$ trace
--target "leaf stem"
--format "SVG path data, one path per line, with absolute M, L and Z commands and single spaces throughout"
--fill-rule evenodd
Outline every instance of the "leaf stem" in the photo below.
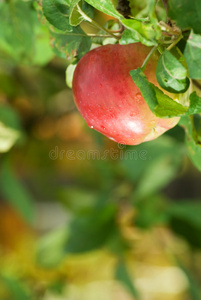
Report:
M 149 60 L 155 51 L 156 51 L 157 47 L 158 46 L 154 46 L 149 53 L 145 59 L 141 67 L 142 71 L 144 71 Z
M 165 32 L 168 32 L 172 34 L 177 35 L 181 34 L 181 30 L 177 27 L 175 26 L 173 27 L 168 24 L 164 23 L 166 22 L 160 21 L 159 24 L 161 28 L 162 31 L 164 32 L 164 30 L 166 30 Z
M 83 12 L 79 5 L 77 3 L 77 8 L 80 14 L 82 15 L 84 19 L 100 29 L 104 31 L 111 36 L 118 40 L 121 38 L 119 37 L 114 34 L 109 30 L 104 27 L 96 22 L 96 21 L 93 20 Z
M 111 35 L 105 35 L 107 34 L 103 35 L 105 34 L 99 34 L 101 35 L 97 34 L 88 33 L 86 34 L 90 37 L 95 37 L 100 38 L 98 37 L 103 38 L 111 38 Z
M 166 49 L 169 51 L 180 41 L 183 37 L 181 34 L 177 39 L 176 38 L 174 42 L 173 40 L 173 43 Z

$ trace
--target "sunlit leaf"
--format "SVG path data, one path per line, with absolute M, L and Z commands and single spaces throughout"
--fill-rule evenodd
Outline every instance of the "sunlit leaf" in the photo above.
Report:
M 57 28 L 64 31 L 72 31 L 72 28 L 69 22 L 69 6 L 67 5 L 65 0 L 43 0 L 42 3 L 43 7 L 43 11 L 45 16 L 50 23 L 51 24 Z
M 106 14 L 114 17 L 120 19 L 124 17 L 120 14 L 118 12 L 114 7 L 111 0 L 103 0 L 99 1 L 95 0 L 86 0 L 87 3 Z
M 159 83 L 161 87 L 170 92 L 175 93 L 183 93 L 188 89 L 190 82 L 188 78 L 187 77 L 187 70 L 173 54 L 169 51 L 165 50 L 165 51 L 160 57 L 158 62 L 156 75 L 158 83 Z
M 7 127 L 2 123 L 0 121 L 0 152 L 5 152 L 9 151 L 19 138 L 20 138 L 21 134 L 20 132 L 12 128 Z
M 70 23 L 72 26 L 76 26 L 80 24 L 80 23 L 86 19 L 85 15 L 88 17 L 92 18 L 93 16 L 93 10 L 91 6 L 88 3 L 80 1 L 81 0 L 74 0 L 71 2 L 70 9 L 70 13 L 69 11 L 70 17 Z M 81 13 L 82 11 L 83 13 L 83 14 Z
M 39 240 L 37 250 L 36 258 L 38 263 L 42 266 L 48 268 L 52 268 L 56 267 L 59 263 L 61 263 L 65 256 L 65 246 L 67 239 L 68 235 L 68 231 L 67 228 L 62 228 L 49 232 L 51 233 L 47 234 Z
M 160 32 L 157 32 L 156 30 L 151 23 L 143 22 L 137 20 L 129 19 L 125 19 L 121 21 L 125 27 L 129 29 L 131 31 L 130 34 L 127 30 L 125 33 L 123 33 L 120 43 L 122 44 L 126 44 L 128 40 L 128 38 L 131 40 L 140 42 L 148 46 L 158 45 L 157 44 L 157 39 L 160 35 Z
M 201 58 L 200 60 L 201 54 L 201 36 L 198 34 L 193 33 L 193 31 L 191 31 L 191 32 L 186 43 L 184 51 L 184 56 L 186 60 L 188 66 L 189 74 L 190 78 L 195 79 L 201 79 Z
M 188 107 L 186 107 L 175 101 L 168 96 L 163 93 L 163 91 L 158 88 L 147 80 L 146 77 L 139 67 L 138 69 L 130 71 L 131 77 L 132 75 L 133 80 L 140 90 L 143 97 L 149 106 L 153 113 L 154 113 L 159 117 L 169 117 L 178 116 L 184 114 L 188 111 Z
M 21 126 L 19 117 L 15 110 L 8 106 L 2 105 L 0 105 L 0 152 L 6 152 L 10 150 L 13 145 L 23 137 L 22 126 Z

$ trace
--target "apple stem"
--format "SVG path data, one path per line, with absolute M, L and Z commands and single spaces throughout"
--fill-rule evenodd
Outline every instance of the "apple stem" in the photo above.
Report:
M 109 30 L 99 24 L 93 20 L 83 12 L 79 5 L 77 3 L 77 8 L 79 12 L 83 17 L 85 20 L 89 22 L 96 27 L 97 27 L 102 30 L 109 34 L 111 36 L 118 40 L 121 38 L 119 37 L 114 34 Z
M 158 46 L 154 46 L 149 53 L 145 59 L 141 67 L 142 71 L 144 71 L 149 60 L 155 51 L 156 51 L 157 47 Z

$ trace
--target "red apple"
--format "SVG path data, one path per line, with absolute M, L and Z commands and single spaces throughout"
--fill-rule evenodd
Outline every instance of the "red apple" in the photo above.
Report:
M 141 66 L 143 62 L 151 49 L 139 43 L 124 45 L 115 44 L 102 46 L 90 51 L 81 58 L 75 70 L 73 81 L 73 91 L 74 99 L 78 109 L 90 127 L 102 133 L 112 140 L 122 144 L 135 145 L 154 139 L 178 123 L 179 118 L 173 118 L 165 119 L 156 117 L 151 111 L 131 77 L 129 71 Z M 158 86 L 155 74 L 158 59 L 158 55 L 154 54 L 149 61 L 146 67 L 145 74 L 150 82 Z

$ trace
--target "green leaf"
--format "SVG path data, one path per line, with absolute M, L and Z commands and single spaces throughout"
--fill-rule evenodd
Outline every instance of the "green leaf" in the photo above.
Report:
M 189 97 L 190 103 L 189 107 L 184 106 L 163 93 L 164 92 L 153 84 L 148 81 L 145 75 L 139 67 L 138 69 L 130 71 L 130 75 L 131 75 L 133 80 L 137 86 L 140 90 L 143 97 L 149 106 L 152 112 L 157 116 L 161 118 L 166 117 L 170 117 L 186 115 L 190 115 L 194 114 L 201 113 L 201 98 L 194 91 Z M 185 97 L 189 95 L 187 93 Z
M 48 268 L 55 268 L 60 263 L 61 263 L 65 256 L 65 245 L 67 240 L 68 234 L 68 230 L 65 228 L 61 228 L 56 230 L 55 230 L 46 235 L 39 240 L 36 257 L 38 263 L 42 266 Z
M 21 125 L 19 116 L 15 110 L 11 107 L 7 105 L 0 105 L 0 122 L 4 123 L 5 125 L 14 129 L 22 130 L 22 126 Z
M 0 277 L 0 281 L 4 284 L 7 289 L 9 294 L 12 298 L 12 300 L 30 300 L 31 298 L 27 290 L 24 286 L 18 279 L 11 277 L 7 275 L 2 275 L 1 273 Z
M 86 2 L 98 10 L 108 15 L 113 16 L 113 17 L 118 19 L 122 19 L 123 17 L 114 7 L 111 0 L 103 0 L 99 1 L 95 0 L 85 0 Z
M 50 61 L 53 56 L 53 52 L 50 45 L 49 38 L 49 32 L 45 25 L 39 22 L 36 10 L 34 10 L 30 1 L 13 0 L 15 1 L 8 1 L 1 3 L 0 1 L 0 17 L 1 21 L 0 34 L 0 49 L 1 57 L 13 65 L 19 63 L 35 65 L 42 65 Z
M 122 23 L 131 31 L 129 35 L 128 30 L 125 30 L 128 32 L 123 32 L 122 38 L 120 41 L 122 44 L 126 44 L 128 39 L 128 38 L 134 42 L 138 41 L 148 46 L 155 45 L 157 45 L 157 41 L 161 36 L 161 30 L 159 26 L 158 27 L 158 22 L 155 11 L 155 4 L 156 6 L 155 0 L 151 0 L 147 1 L 140 1 L 140 3 L 132 2 L 134 1 L 129 1 L 129 5 L 131 8 L 131 13 L 133 14 L 135 10 L 135 9 L 139 9 L 141 6 L 141 9 L 135 17 L 135 19 L 126 19 L 122 20 Z
M 34 209 L 33 205 L 34 201 L 32 197 L 27 190 L 18 180 L 13 173 L 9 162 L 6 158 L 2 164 L 1 168 L 0 177 L 0 185 L 4 198 L 21 214 L 24 219 L 30 223 L 33 222 L 34 216 Z
M 177 217 L 187 221 L 194 226 L 200 229 L 201 231 L 201 217 L 200 219 L 201 211 L 201 205 L 199 202 L 195 202 L 184 200 L 181 204 L 179 203 L 172 203 L 168 206 L 167 211 L 167 213 L 171 216 Z
M 0 152 L 5 153 L 3 152 L 8 152 L 12 147 L 19 139 L 21 135 L 21 133 L 17 130 L 6 126 L 2 123 L 0 121 Z
M 201 219 L 200 221 L 201 206 L 199 202 L 198 203 L 190 201 L 182 201 L 182 203 L 181 204 L 173 203 L 170 204 L 166 211 L 169 219 L 169 222 L 170 226 L 174 232 L 186 239 L 189 243 L 191 245 L 197 248 L 201 248 Z
M 157 192 L 163 188 L 170 182 L 172 181 L 177 174 L 183 157 L 182 154 L 181 147 L 174 151 L 176 152 L 174 153 L 169 152 L 169 155 L 160 156 L 156 159 L 152 161 L 148 164 L 146 169 L 135 191 L 135 197 L 138 198 L 142 198 L 147 197 Z
M 177 164 L 182 161 L 183 145 L 175 141 L 176 140 L 165 135 L 164 135 L 159 138 L 149 142 L 150 143 L 144 143 L 140 145 L 126 147 L 125 153 L 123 158 L 119 163 L 121 170 L 122 174 L 129 180 L 137 182 L 136 188 L 140 183 L 146 179 L 142 179 L 148 177 L 147 173 L 151 174 L 151 170 L 154 164 L 158 165 L 160 168 L 160 162 L 165 165 L 168 161 L 173 164 Z M 158 178 L 155 178 L 156 184 L 157 189 L 157 182 Z M 150 194 L 152 192 L 151 187 L 149 187 Z M 146 192 L 143 193 L 146 194 Z
M 148 17 L 147 16 L 149 12 L 148 10 L 150 3 L 150 1 L 148 0 L 129 0 L 129 5 L 131 9 L 131 15 L 135 17 L 136 18 Z
M 0 2 L 0 18 L 1 22 L 0 31 L 0 51 L 7 54 L 7 55 L 12 57 L 16 62 L 25 60 L 30 57 L 30 51 L 32 54 L 32 49 L 34 41 L 33 24 L 33 12 L 31 8 L 30 2 L 27 2 L 19 0 L 14 0 L 12 1 Z
M 186 77 L 187 75 L 187 71 L 186 69 L 180 61 L 169 51 L 165 50 L 163 54 L 160 57 L 158 62 L 156 75 L 158 83 L 159 83 L 162 88 L 170 92 L 175 93 L 183 93 L 188 89 L 190 82 L 188 78 Z
M 108 240 L 114 231 L 115 229 L 115 222 L 114 218 L 116 209 L 112 204 L 108 204 L 103 207 L 99 206 L 93 208 L 83 216 L 79 216 L 72 221 L 69 228 L 69 237 L 66 246 L 66 253 L 80 253 L 93 250 L 102 247 Z
M 131 248 L 130 247 L 128 240 L 126 240 L 121 231 L 121 227 L 120 229 L 118 226 L 116 226 L 106 245 L 106 247 L 110 252 L 116 256 L 120 257 L 124 255 L 126 251 L 127 251 Z
M 121 44 L 126 44 L 127 42 L 128 36 L 135 41 L 137 41 L 149 46 L 157 45 L 157 40 L 160 36 L 160 29 L 159 31 L 154 28 L 152 23 L 148 22 L 143 22 L 138 20 L 130 19 L 123 19 L 121 21 L 124 26 L 131 31 L 130 36 L 128 32 L 128 30 L 125 34 L 124 32 L 120 41 Z
M 49 32 L 48 28 L 41 23 L 41 25 L 38 21 L 35 25 L 34 36 L 35 41 L 34 44 L 33 50 L 33 54 L 30 60 L 30 63 L 33 65 L 37 65 L 42 66 L 46 64 L 51 60 L 53 59 L 54 55 L 54 53 L 50 44 L 49 33 Z
M 125 29 L 123 32 L 122 36 L 119 42 L 120 44 L 125 45 L 132 43 L 136 43 L 139 42 L 139 35 L 135 32 L 134 32 L 129 29 Z M 145 42 L 146 44 L 146 39 Z
M 195 166 L 201 171 L 201 144 L 198 136 L 197 135 L 196 129 L 193 122 L 192 117 L 188 117 L 184 116 L 186 117 L 182 117 L 179 124 L 183 127 L 184 127 L 186 134 L 186 140 L 185 138 L 187 149 L 188 155 Z M 201 124 L 201 120 L 199 116 L 200 125 Z
M 181 217 L 176 217 L 172 216 L 169 222 L 169 226 L 173 232 L 184 239 L 193 247 L 197 249 L 201 249 L 201 232 L 200 228 L 193 226 L 193 224 L 189 223 L 189 221 L 184 219 Z
M 86 16 L 90 17 L 91 19 L 93 16 L 93 12 L 92 5 L 91 7 L 88 3 L 78 0 L 72 0 L 70 7 L 70 23 L 72 26 L 76 26 L 80 24 L 81 22 L 85 20 L 85 18 L 84 14 L 86 14 Z M 80 10 L 84 12 L 85 13 L 81 14 Z
M 91 210 L 91 206 L 93 206 L 95 201 L 96 201 L 97 194 L 91 191 L 92 190 L 82 189 L 77 186 L 75 187 L 66 187 L 62 189 L 59 190 L 58 195 L 59 198 L 68 210 L 69 211 L 77 215 L 79 214 L 82 215 Z M 79 200 L 82 199 L 82 201 Z
M 131 278 L 126 266 L 125 262 L 122 260 L 120 260 L 116 268 L 115 274 L 115 278 L 121 282 L 127 289 L 134 298 L 134 299 L 138 300 L 141 299 L 141 298 L 138 291 L 134 285 L 133 278 Z
M 152 24 L 155 30 L 160 32 L 160 29 L 158 25 L 158 19 L 156 15 L 156 10 L 157 12 L 157 16 L 159 13 L 159 7 L 160 3 L 156 3 L 156 1 L 154 0 L 129 0 L 129 6 L 131 9 L 131 15 L 133 16 L 140 21 L 150 21 Z M 164 14 L 165 12 L 164 6 L 163 5 Z
M 197 92 L 193 92 L 190 96 L 189 98 L 190 102 L 190 107 L 189 105 L 188 113 L 189 115 L 194 114 L 196 114 L 201 113 L 201 97 L 200 97 L 195 93 Z
M 23 136 L 23 133 L 19 117 L 17 114 L 11 107 L 7 106 L 0 105 L 0 152 L 5 152 L 9 151 L 14 144 L 18 141 L 22 140 Z
M 72 26 L 76 26 L 80 24 L 84 19 L 83 15 L 79 12 L 79 2 L 82 2 L 79 0 L 72 0 L 70 8 L 70 23 Z
M 71 32 L 61 33 L 51 32 L 51 35 L 53 48 L 57 55 L 59 55 L 62 57 L 66 58 L 66 57 L 70 59 L 77 55 L 79 59 L 80 58 L 87 52 L 88 52 L 91 46 L 91 38 L 87 36 L 81 28 L 77 27 L 73 27 L 73 31 Z
M 184 56 L 186 60 L 188 66 L 189 74 L 190 78 L 195 79 L 201 79 L 201 58 L 200 60 L 201 54 L 201 36 L 198 34 L 193 33 L 193 31 L 191 31 L 191 32 L 186 43 L 186 45 L 184 51 Z
M 130 75 L 131 75 L 133 80 L 137 86 L 140 90 L 143 97 L 149 106 L 149 107 L 154 114 L 159 117 L 170 117 L 179 116 L 186 113 L 188 111 L 188 107 L 186 107 L 175 101 L 168 96 L 163 93 L 163 91 L 158 88 L 153 84 L 149 82 L 148 81 L 145 75 L 140 68 L 138 68 L 135 70 L 130 71 Z
M 134 193 L 133 199 L 134 209 L 135 207 L 136 214 L 133 221 L 133 226 L 145 229 L 150 229 L 151 227 L 160 226 L 166 224 L 167 220 L 166 207 L 164 199 L 159 195 L 150 196 L 150 194 L 147 198 L 141 199 L 143 198 L 136 198 Z
M 177 262 L 179 266 L 185 274 L 188 280 L 189 284 L 188 291 L 192 300 L 200 300 L 201 298 L 201 294 L 200 285 L 198 281 L 194 277 L 192 273 L 191 275 L 191 271 L 186 268 L 181 261 L 177 258 Z
M 200 0 L 190 0 L 192 1 L 186 0 L 169 0 L 168 2 L 169 12 L 169 16 L 171 19 L 176 21 L 177 26 L 179 26 L 182 30 L 191 28 L 193 29 L 195 33 L 201 33 L 201 4 Z
M 66 2 L 65 0 L 42 0 L 42 5 L 44 14 L 46 18 L 49 22 L 51 24 L 57 28 L 63 31 L 72 31 L 72 28 L 69 22 L 69 7 Z
M 131 9 L 131 15 L 136 18 L 149 18 L 152 22 L 153 23 L 157 23 L 157 18 L 158 16 L 159 18 L 159 20 L 163 20 L 166 21 L 166 14 L 165 9 L 163 3 L 160 3 L 163 1 L 159 1 L 157 2 L 154 0 L 129 0 L 129 6 Z M 156 16 L 156 11 L 157 13 L 157 17 Z

